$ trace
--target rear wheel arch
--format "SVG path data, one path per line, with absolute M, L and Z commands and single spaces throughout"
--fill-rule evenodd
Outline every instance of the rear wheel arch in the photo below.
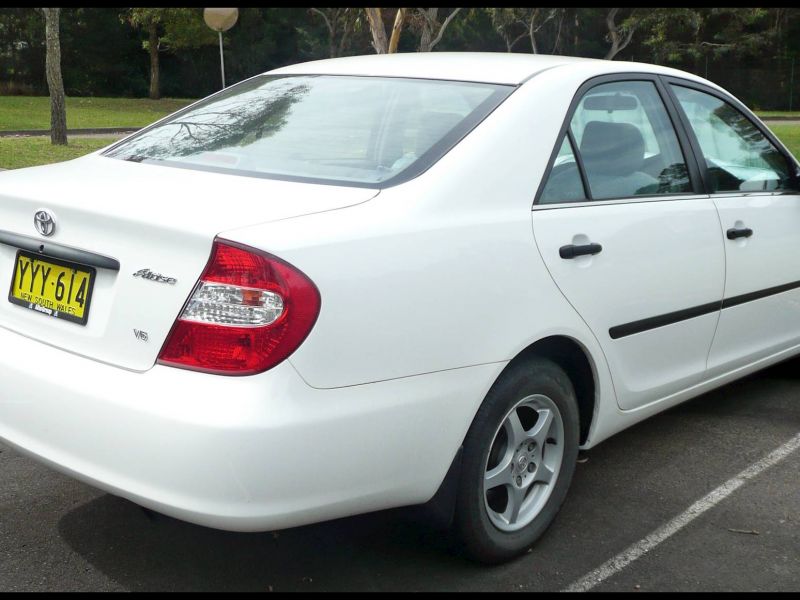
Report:
M 497 379 L 500 379 L 507 370 L 522 362 L 528 362 L 534 358 L 545 358 L 551 360 L 564 370 L 571 381 L 577 398 L 580 418 L 580 443 L 584 444 L 587 440 L 596 412 L 598 383 L 596 366 L 589 352 L 581 343 L 570 337 L 559 335 L 555 335 L 541 339 L 531 344 L 518 353 L 501 372 Z

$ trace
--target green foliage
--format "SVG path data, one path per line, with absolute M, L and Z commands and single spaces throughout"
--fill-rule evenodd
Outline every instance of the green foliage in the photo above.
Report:
M 360 7 L 338 8 L 325 7 L 308 9 L 308 14 L 311 18 L 298 20 L 294 27 L 298 36 L 298 49 L 303 58 L 312 58 L 346 56 L 358 52 L 369 45 L 369 29 L 364 12 Z
M 0 82 L 7 87 L 13 81 L 17 87 L 28 86 L 40 93 L 47 93 L 44 69 L 45 62 L 44 25 L 41 15 L 29 8 L 2 8 L 0 12 Z
M 521 41 L 526 37 L 528 28 L 528 22 L 534 9 L 522 8 L 489 8 L 488 11 L 490 15 L 492 25 L 496 32 L 502 37 L 505 42 L 509 52 Z
M 725 56 L 740 57 L 757 55 L 774 43 L 776 34 L 775 29 L 770 26 L 768 9 L 761 8 L 711 8 L 708 20 L 708 31 L 712 46 L 717 56 Z
M 651 51 L 654 61 L 659 63 L 670 62 L 674 63 L 684 58 L 694 58 L 700 55 L 701 49 L 699 36 L 704 22 L 704 16 L 699 10 L 690 8 L 676 8 L 672 9 L 654 8 L 641 15 L 639 24 L 643 46 Z
M 61 32 L 62 74 L 67 95 L 80 96 L 105 95 L 142 95 L 146 93 L 146 65 L 131 58 L 140 54 L 139 34 L 119 20 L 116 11 L 105 11 L 88 8 L 63 8 L 61 14 Z M 102 49 L 95 52 L 87 52 L 87 48 Z M 102 82 L 102 89 L 98 89 L 98 82 Z
M 751 8 L 656 8 L 648 11 L 640 23 L 645 33 L 643 44 L 652 49 L 657 60 L 669 62 L 678 62 L 684 59 L 696 59 L 707 56 L 737 60 L 762 56 L 778 49 L 780 32 L 776 25 L 779 9 Z
M 295 27 L 296 23 L 303 22 L 309 18 L 305 8 L 242 8 L 236 25 L 225 36 L 227 44 L 225 57 L 226 61 L 226 71 L 230 71 L 232 81 L 240 80 L 277 67 L 297 62 L 298 50 L 298 37 Z M 314 55 L 313 58 L 323 58 L 326 56 Z
M 505 51 L 506 48 L 501 36 L 495 34 L 491 16 L 491 11 L 483 8 L 471 8 L 463 10 L 459 17 L 452 22 L 445 36 L 437 47 L 438 51 L 474 51 L 477 47 L 484 51 Z
M 217 35 L 205 24 L 201 8 L 131 8 L 123 17 L 135 28 L 146 29 L 153 25 L 157 26 L 159 34 L 159 50 L 167 50 L 192 49 L 217 42 Z M 142 42 L 143 48 L 148 49 L 150 42 L 146 39 Z
M 791 57 L 800 55 L 800 8 L 631 7 L 618 9 L 614 19 L 619 43 L 632 32 L 630 43 L 621 50 L 614 60 L 635 60 L 670 65 L 710 77 L 752 103 L 768 108 L 788 108 Z M 155 24 L 160 53 L 161 91 L 164 95 L 201 96 L 219 89 L 219 59 L 216 34 L 204 25 L 201 8 L 64 8 L 61 20 L 62 71 L 67 95 L 147 95 L 150 60 L 142 48 L 149 46 L 149 25 Z M 363 9 L 290 7 L 272 8 L 241 8 L 237 24 L 224 34 L 226 75 L 229 84 L 277 66 L 336 55 L 370 54 L 374 52 Z M 607 20 L 610 8 L 483 8 L 463 8 L 449 26 L 434 51 L 496 51 L 531 52 L 531 23 L 538 52 L 604 58 L 612 45 Z M 0 93 L 47 93 L 44 71 L 44 29 L 42 17 L 32 8 L 4 8 L 0 10 Z M 421 32 L 412 19 L 420 10 L 413 7 L 400 39 L 399 52 L 412 52 L 418 50 Z M 322 13 L 336 23 L 333 39 Z M 795 100 L 800 103 L 800 74 L 797 75 Z M 439 21 L 453 9 L 439 9 Z M 385 9 L 389 21 L 396 9 Z M 347 27 L 347 39 L 340 43 Z M 769 75 L 778 80 L 771 85 Z

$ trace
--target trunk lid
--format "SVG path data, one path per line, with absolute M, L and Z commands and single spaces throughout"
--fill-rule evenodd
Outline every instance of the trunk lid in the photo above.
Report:
M 153 365 L 165 339 L 206 264 L 214 237 L 222 231 L 345 207 L 367 201 L 377 195 L 378 190 L 280 181 L 136 163 L 92 155 L 68 162 L 0 173 L 0 229 L 8 238 L 21 235 L 41 241 L 47 248 L 50 243 L 109 257 L 119 262 L 120 269 L 97 268 L 86 326 L 44 315 L 8 301 L 18 248 L 0 243 L 0 326 L 57 347 L 107 363 L 134 370 L 146 370 Z M 56 228 L 51 237 L 43 237 L 34 228 L 34 214 L 45 208 L 56 218 Z M 133 275 L 144 270 L 176 280 L 172 283 Z M 270 251 L 267 240 L 262 249 Z

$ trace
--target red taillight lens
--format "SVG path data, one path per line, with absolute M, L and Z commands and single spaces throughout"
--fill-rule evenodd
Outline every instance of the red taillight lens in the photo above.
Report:
M 299 270 L 272 255 L 228 241 L 215 240 L 209 261 L 190 299 L 170 332 L 158 359 L 161 364 L 220 374 L 235 375 L 250 375 L 265 371 L 280 363 L 299 347 L 314 325 L 320 310 L 320 297 L 316 286 Z

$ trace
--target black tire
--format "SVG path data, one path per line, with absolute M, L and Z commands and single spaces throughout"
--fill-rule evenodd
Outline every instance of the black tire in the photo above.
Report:
M 579 442 L 579 412 L 573 385 L 564 371 L 552 361 L 542 358 L 535 358 L 510 366 L 493 385 L 479 409 L 465 437 L 462 468 L 458 493 L 454 526 L 463 548 L 468 557 L 481 563 L 494 564 L 508 560 L 526 551 L 545 531 L 554 519 L 565 498 L 575 469 Z M 518 402 L 533 394 L 541 394 L 550 398 L 556 406 L 563 422 L 564 444 L 562 463 L 549 497 L 539 512 L 530 523 L 518 531 L 506 532 L 496 527 L 490 519 L 485 506 L 483 484 L 487 459 L 495 434 L 505 417 Z

